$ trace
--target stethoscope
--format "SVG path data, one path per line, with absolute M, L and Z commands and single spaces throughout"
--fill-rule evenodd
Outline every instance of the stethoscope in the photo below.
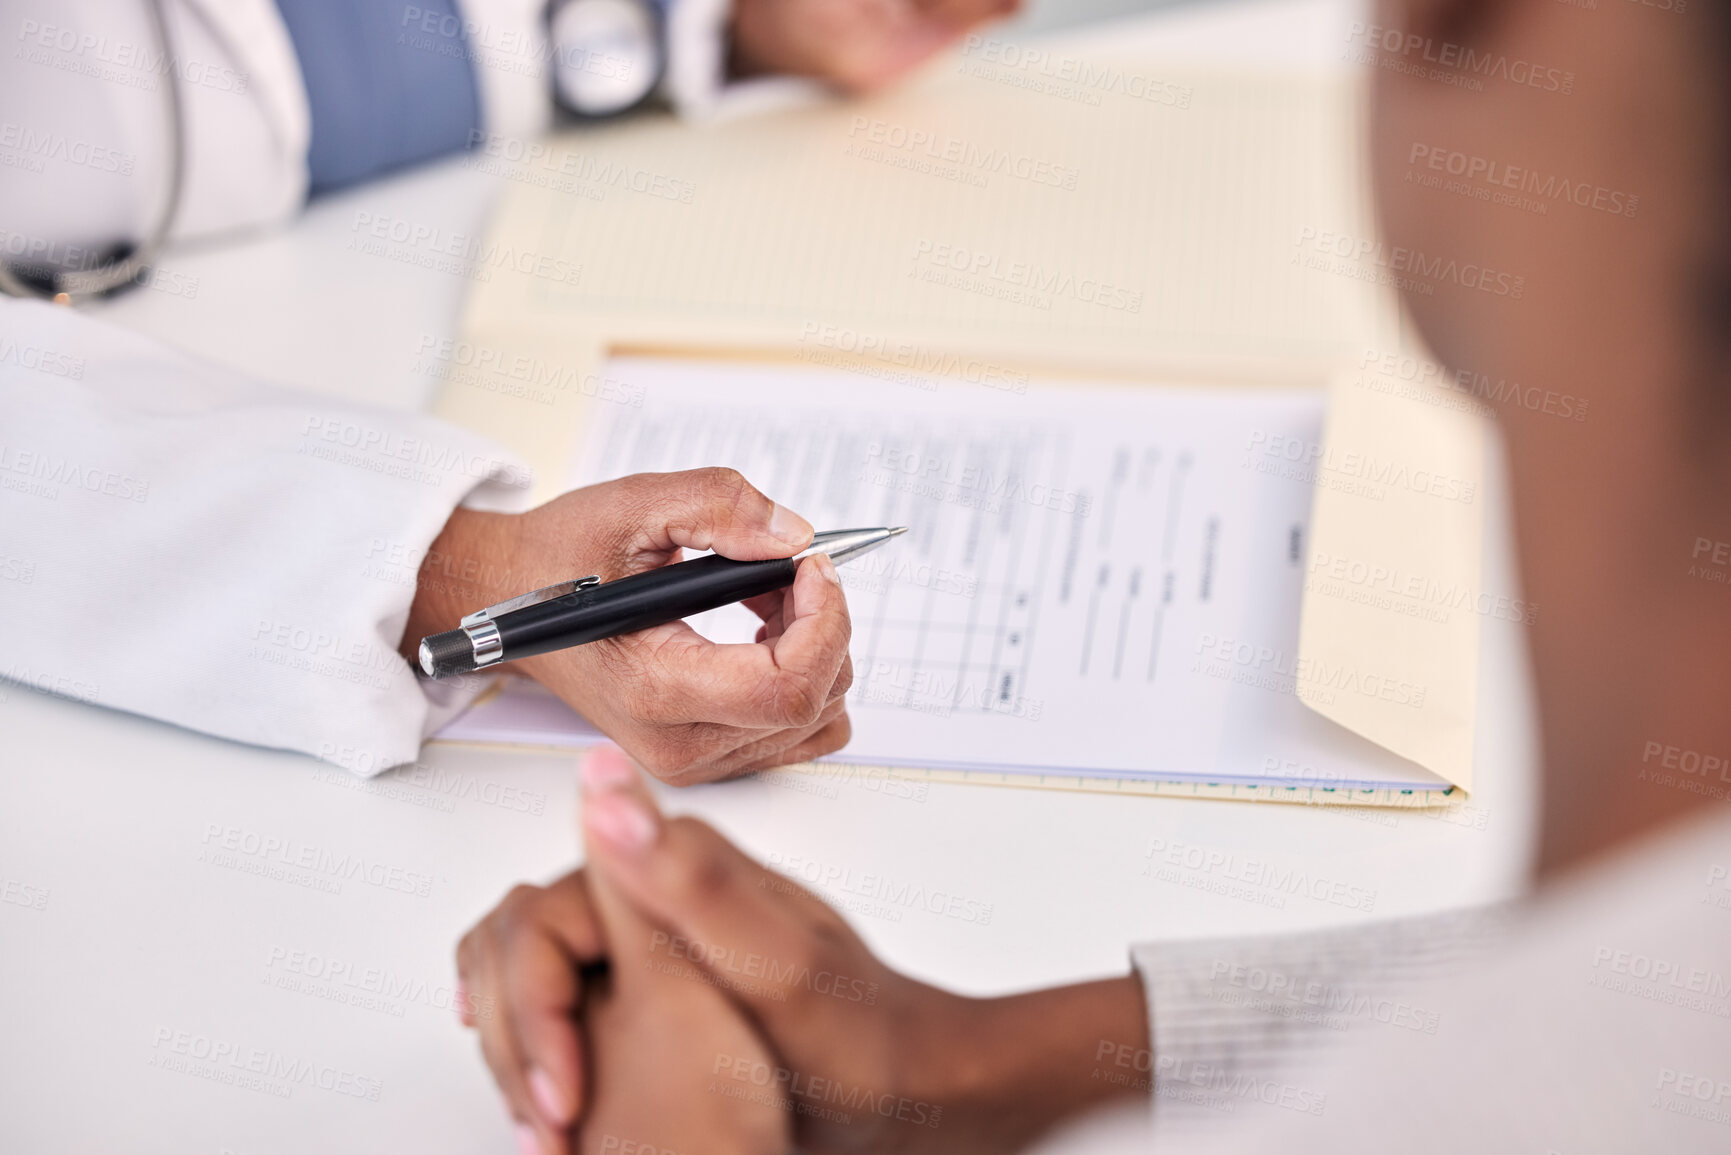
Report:
M 164 0 L 147 0 L 146 5 L 163 58 L 167 62 L 165 91 L 170 162 L 166 202 L 153 229 L 128 255 L 93 269 L 51 272 L 39 281 L 23 279 L 0 260 L 0 291 L 12 296 L 45 298 L 69 306 L 105 294 L 135 282 L 166 243 L 177 217 L 184 176 L 185 156 L 183 115 L 179 82 L 164 6 Z

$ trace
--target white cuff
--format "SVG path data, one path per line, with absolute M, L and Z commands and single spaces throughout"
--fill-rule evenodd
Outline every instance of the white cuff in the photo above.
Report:
M 717 106 L 725 79 L 727 47 L 727 28 L 731 12 L 730 0 L 672 0 L 666 11 L 665 32 L 667 64 L 662 83 L 663 94 L 681 116 L 702 119 Z
M 515 140 L 535 139 L 545 133 L 553 123 L 552 86 L 555 63 L 544 28 L 545 0 L 456 0 L 465 22 L 465 43 L 480 99 L 482 128 L 489 134 Z
M 680 117 L 691 120 L 729 119 L 823 99 L 828 90 L 815 81 L 799 77 L 776 76 L 729 83 L 727 76 L 728 28 L 731 15 L 731 0 L 671 0 L 666 15 L 666 41 L 667 67 L 660 90 Z

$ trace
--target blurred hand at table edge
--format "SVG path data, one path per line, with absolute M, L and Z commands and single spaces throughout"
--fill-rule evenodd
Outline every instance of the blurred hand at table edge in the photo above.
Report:
M 776 73 L 813 77 L 849 93 L 874 90 L 896 80 L 986 22 L 1011 15 L 1020 9 L 1022 0 L 735 0 L 732 22 L 733 70 L 742 76 Z
M 479 1029 L 486 1058 L 516 1120 L 531 1127 L 546 1155 L 595 1148 L 593 1122 L 605 1112 L 607 1134 L 677 1139 L 715 1113 L 706 1096 L 651 1095 L 635 1106 L 593 1074 L 598 1066 L 637 1067 L 609 1048 L 660 1051 L 661 1080 L 707 1081 L 713 1095 L 782 1103 L 799 1149 L 814 1155 L 871 1150 L 967 1154 L 1016 1151 L 1061 1120 L 1113 1098 L 1148 1094 L 1148 1027 L 1141 985 L 1134 975 L 999 998 L 963 997 L 902 976 L 877 959 L 839 914 L 803 886 L 751 860 L 706 823 L 688 817 L 664 818 L 637 771 L 619 750 L 607 746 L 589 753 L 582 770 L 582 819 L 589 864 L 546 887 L 518 886 L 463 939 L 458 950 L 465 1024 Z M 595 1017 L 604 1000 L 677 995 L 682 987 L 724 995 L 727 1011 L 762 1037 L 773 1059 L 693 1041 L 671 1061 L 657 1031 L 642 1039 L 609 1028 L 648 1012 L 616 1006 Z M 644 973 L 671 980 L 598 994 L 582 984 L 603 959 L 611 976 Z M 716 1039 L 735 1029 L 715 1022 L 713 1005 L 693 1014 L 692 1038 Z M 704 1131 L 703 1150 L 744 1150 L 737 1136 Z M 762 1123 L 746 1117 L 745 1133 Z
M 839 577 L 827 556 L 802 561 L 793 586 L 744 603 L 764 620 L 753 645 L 716 645 L 682 621 L 513 663 L 506 667 L 539 680 L 659 778 L 682 785 L 716 780 L 835 752 L 852 736 L 844 697 L 852 683 L 851 622 Z M 556 582 L 597 573 L 606 581 L 679 561 L 685 547 L 747 561 L 790 556 L 811 544 L 811 524 L 762 494 L 735 470 L 714 468 L 662 474 L 638 474 L 569 492 L 523 515 L 457 509 L 427 553 L 400 649 L 412 663 L 421 637 L 456 627 L 463 614 Z

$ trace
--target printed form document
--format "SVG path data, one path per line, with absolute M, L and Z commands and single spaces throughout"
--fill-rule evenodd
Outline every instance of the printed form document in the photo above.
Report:
M 1299 624 L 1313 495 L 1332 480 L 1322 468 L 1322 391 L 1141 388 L 1031 382 L 1025 375 L 994 371 L 925 375 L 876 362 L 776 363 L 614 357 L 605 368 L 610 399 L 593 404 L 569 482 L 576 487 L 636 472 L 728 465 L 823 529 L 907 524 L 909 534 L 839 569 L 854 622 L 853 741 L 835 759 L 863 765 L 1219 784 L 1446 791 L 1443 779 L 1320 716 L 1297 698 Z M 516 677 L 441 733 L 443 740 L 563 746 L 599 741 L 594 729 L 536 684 Z M 1424 689 L 1369 669 L 1302 670 L 1308 693 L 1362 695 L 1422 709 Z M 698 631 L 718 642 L 750 642 L 758 620 L 737 605 L 691 619 Z

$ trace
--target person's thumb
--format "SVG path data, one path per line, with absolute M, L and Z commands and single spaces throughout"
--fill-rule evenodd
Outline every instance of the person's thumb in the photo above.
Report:
M 664 819 L 635 768 L 619 751 L 608 747 L 591 753 L 582 770 L 583 823 L 590 870 L 663 933 L 652 937 L 652 948 L 703 968 L 774 1035 L 804 1001 L 790 996 L 820 980 L 831 962 L 822 954 L 835 935 L 816 932 L 827 909 L 800 886 L 758 865 L 706 824 L 689 818 Z
M 618 889 L 604 871 L 596 870 L 592 853 L 585 880 L 608 956 L 613 965 L 612 983 L 615 989 L 624 990 L 636 987 L 643 976 L 656 970 L 656 954 L 663 954 L 667 935 L 652 924 Z M 592 762 L 598 758 L 605 765 L 623 764 L 626 770 L 635 775 L 635 771 L 615 747 L 606 747 L 589 757 Z M 595 821 L 618 824 L 621 820 L 617 814 L 610 818 L 604 813 L 596 818 L 586 800 L 583 810 L 584 827 Z M 596 838 L 586 833 L 586 839 L 592 846 Z M 603 802 L 601 811 L 610 809 Z
M 706 468 L 677 473 L 642 475 L 631 479 L 634 498 L 644 506 L 641 511 L 666 539 L 658 544 L 710 551 L 738 560 L 759 560 L 788 557 L 810 545 L 814 528 L 804 518 L 771 500 L 734 469 Z

